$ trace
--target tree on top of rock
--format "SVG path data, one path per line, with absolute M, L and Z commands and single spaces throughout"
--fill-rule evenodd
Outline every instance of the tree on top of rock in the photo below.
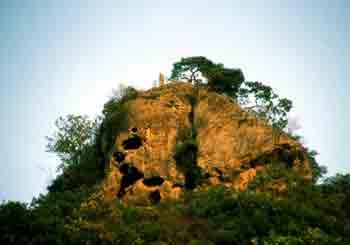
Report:
M 209 87 L 209 88 L 217 92 L 225 94 L 232 97 L 236 97 L 239 88 L 244 81 L 244 77 L 243 72 L 239 69 L 226 68 L 223 64 L 217 63 L 217 64 L 203 56 L 196 56 L 192 57 L 182 58 L 180 61 L 173 64 L 173 69 L 170 77 L 172 80 L 179 79 L 183 79 L 188 80 L 188 82 L 197 84 L 203 82 L 205 79 Z

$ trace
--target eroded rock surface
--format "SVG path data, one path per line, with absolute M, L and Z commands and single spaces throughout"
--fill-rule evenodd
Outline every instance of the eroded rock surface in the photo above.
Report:
M 186 83 L 175 82 L 140 93 L 137 98 L 128 102 L 128 114 L 129 130 L 116 135 L 115 149 L 110 161 L 109 174 L 104 184 L 105 194 L 110 198 L 117 196 L 129 203 L 156 203 L 164 199 L 179 198 L 185 186 L 185 175 L 177 166 L 173 158 L 174 148 L 177 143 L 177 136 L 182 129 L 194 127 L 197 133 L 198 153 L 197 164 L 201 172 L 200 180 L 197 185 L 214 185 L 223 184 L 231 188 L 243 190 L 254 177 L 258 171 L 263 171 L 263 166 L 275 159 L 284 163 L 293 171 L 301 171 L 308 172 L 309 166 L 302 146 L 284 134 L 279 135 L 264 121 L 258 119 L 243 109 L 232 99 L 216 93 L 210 92 L 204 88 L 197 90 L 190 84 Z M 197 100 L 194 107 L 191 98 Z

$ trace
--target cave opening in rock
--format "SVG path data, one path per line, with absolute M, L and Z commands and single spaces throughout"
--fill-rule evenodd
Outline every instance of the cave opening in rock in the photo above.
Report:
M 155 191 L 150 192 L 149 197 L 152 204 L 156 204 L 160 202 L 161 198 L 161 196 L 159 190 L 155 190 Z
M 126 150 L 134 150 L 140 148 L 142 145 L 142 139 L 141 137 L 137 135 L 133 135 L 133 136 L 127 139 L 122 142 L 123 148 Z
M 118 152 L 114 152 L 113 155 L 113 157 L 116 161 L 120 163 L 121 162 L 123 162 L 125 160 L 126 154 L 122 152 L 116 151 Z
M 143 178 L 144 176 L 144 174 L 135 167 L 125 163 L 121 165 L 119 169 L 120 171 L 123 175 L 121 180 L 120 187 L 118 194 L 118 197 L 122 197 L 125 193 L 126 188 L 132 185 L 138 180 Z
M 162 177 L 158 176 L 152 176 L 154 177 L 146 178 L 144 179 L 143 182 L 144 185 L 152 187 L 153 186 L 159 186 L 163 184 L 164 183 L 164 179 Z

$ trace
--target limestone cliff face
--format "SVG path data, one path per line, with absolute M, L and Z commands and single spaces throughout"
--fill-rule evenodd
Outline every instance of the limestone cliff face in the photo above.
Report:
M 157 202 L 162 199 L 178 198 L 183 190 L 185 178 L 183 173 L 179 170 L 173 157 L 174 148 L 177 143 L 179 132 L 185 128 L 195 128 L 197 132 L 196 141 L 198 145 L 197 164 L 201 173 L 201 180 L 197 187 L 223 184 L 233 189 L 243 190 L 254 177 L 257 171 L 263 171 L 265 164 L 274 159 L 284 162 L 293 171 L 310 173 L 303 147 L 297 142 L 283 134 L 279 134 L 264 121 L 258 119 L 243 109 L 231 98 L 209 91 L 205 88 L 195 89 L 191 84 L 178 82 L 169 84 L 139 93 L 136 99 L 128 102 L 128 116 L 129 130 L 116 135 L 115 150 L 109 165 L 109 173 L 104 184 L 104 195 L 110 199 L 118 197 L 127 202 L 136 203 L 148 203 Z M 195 98 L 196 102 L 194 107 L 190 98 Z

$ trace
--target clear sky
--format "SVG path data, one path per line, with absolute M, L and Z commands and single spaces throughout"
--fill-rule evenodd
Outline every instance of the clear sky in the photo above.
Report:
M 111 92 L 121 81 L 139 88 L 149 88 L 160 72 L 170 73 L 172 63 L 181 57 L 201 55 L 230 67 L 237 67 L 243 70 L 247 80 L 263 81 L 275 88 L 281 96 L 289 97 L 294 103 L 293 116 L 297 116 L 302 127 L 298 134 L 304 135 L 308 146 L 320 153 L 318 161 L 328 167 L 330 175 L 339 172 L 350 172 L 350 165 L 348 161 L 350 133 L 346 126 L 350 124 L 350 117 L 348 110 L 350 99 L 347 95 L 350 87 L 347 74 L 350 69 L 350 33 L 348 25 L 350 21 L 350 1 L 311 1 L 232 1 L 151 0 L 147 1 L 59 0 L 1 0 L 0 5 L 0 153 L 1 160 L 0 183 L 0 200 L 14 200 L 29 201 L 43 191 L 54 174 L 58 163 L 56 158 L 45 151 L 45 136 L 52 133 L 55 119 L 68 113 L 98 115 Z

